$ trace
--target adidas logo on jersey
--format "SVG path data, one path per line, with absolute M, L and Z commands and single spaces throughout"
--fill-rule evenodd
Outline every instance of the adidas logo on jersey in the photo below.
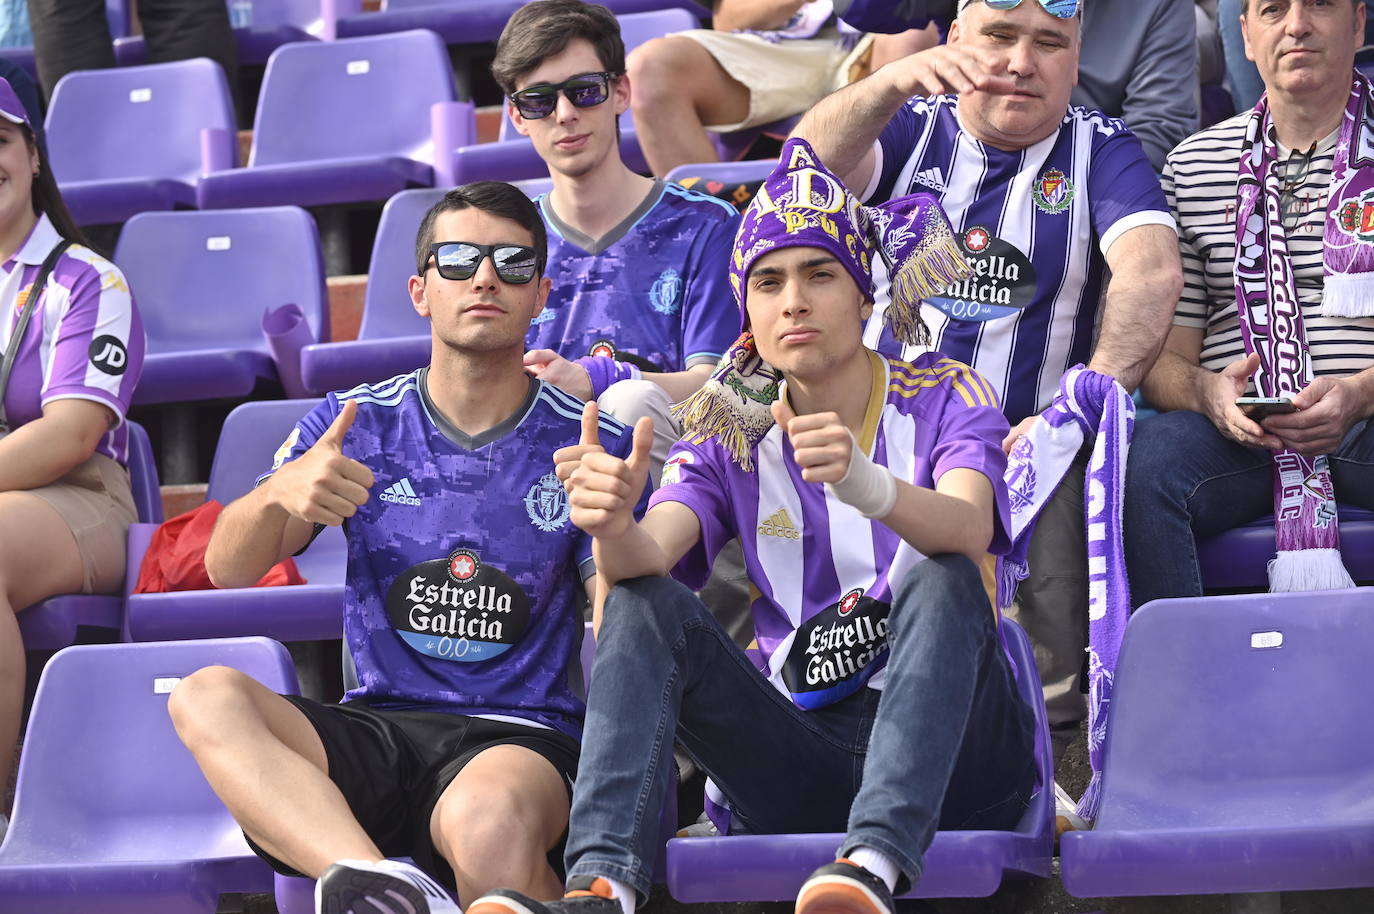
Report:
M 933 167 L 917 173 L 914 177 L 914 181 L 941 193 L 945 192 L 947 188 L 942 171 L 937 167 Z
M 796 540 L 800 538 L 800 533 L 793 523 L 786 509 L 781 507 L 758 526 L 758 532 L 762 535 L 772 536 Z
M 379 497 L 383 501 L 398 504 L 417 506 L 421 505 L 421 500 L 414 491 L 407 476 L 385 489 Z

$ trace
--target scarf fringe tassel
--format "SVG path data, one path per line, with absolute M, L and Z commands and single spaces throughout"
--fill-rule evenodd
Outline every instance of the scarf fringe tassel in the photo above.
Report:
M 1267 566 L 1271 592 L 1294 592 L 1345 589 L 1356 586 L 1344 565 L 1339 549 L 1329 548 L 1279 551 Z

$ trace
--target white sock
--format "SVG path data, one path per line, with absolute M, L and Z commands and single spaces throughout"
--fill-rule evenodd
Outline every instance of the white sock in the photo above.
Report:
M 855 864 L 867 870 L 884 881 L 890 891 L 894 891 L 900 871 L 898 865 L 887 856 L 879 851 L 866 846 L 860 846 L 847 854 L 846 858 Z
M 604 879 L 611 887 L 614 898 L 621 903 L 624 914 L 636 914 L 637 896 L 635 890 L 630 886 L 622 881 L 606 877 L 599 877 Z

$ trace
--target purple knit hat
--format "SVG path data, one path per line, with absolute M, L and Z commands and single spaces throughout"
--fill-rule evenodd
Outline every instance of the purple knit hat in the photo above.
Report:
M 673 408 L 687 433 L 715 437 L 743 468 L 752 468 L 751 449 L 773 425 L 770 407 L 778 395 L 779 373 L 760 358 L 747 327 L 747 278 L 754 263 L 767 253 L 786 247 L 817 247 L 835 255 L 871 303 L 874 296 L 872 257 L 881 256 L 887 264 L 892 296 L 885 315 L 898 341 L 914 344 L 925 342 L 926 330 L 920 318 L 921 300 L 971 273 L 936 197 L 924 193 L 905 196 L 874 207 L 866 207 L 823 165 L 807 141 L 794 137 L 784 145 L 778 166 L 763 184 L 743 216 L 731 260 L 730 280 L 741 314 L 742 335 L 722 359 L 713 375 L 695 395 Z
M 741 311 L 741 329 L 747 329 L 747 277 L 754 263 L 765 254 L 784 247 L 810 246 L 827 250 L 839 260 L 871 303 L 875 294 L 871 258 L 879 255 L 888 263 L 893 299 L 886 313 L 897 339 L 906 343 L 922 343 L 923 327 L 919 317 L 919 301 L 969 273 L 938 200 L 930 194 L 913 194 L 867 208 L 822 163 L 806 140 L 792 137 L 783 148 L 778 165 L 758 191 L 743 216 L 731 262 L 731 284 Z

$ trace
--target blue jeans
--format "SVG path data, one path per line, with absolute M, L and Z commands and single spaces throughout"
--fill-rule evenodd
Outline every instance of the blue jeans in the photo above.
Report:
M 1129 454 L 1124 511 L 1124 535 L 1133 606 L 1138 607 L 1157 598 L 1201 596 L 1202 586 L 1195 542 L 1252 521 L 1273 511 L 1271 456 L 1267 450 L 1243 446 L 1222 435 L 1206 416 L 1186 410 L 1161 414 L 1137 425 Z M 1328 461 L 1338 504 L 1374 509 L 1374 423 L 1362 422 L 1354 425 Z
M 567 876 L 596 875 L 619 879 L 648 896 L 660 809 L 672 781 L 674 738 L 724 792 L 742 829 L 753 833 L 848 832 L 841 853 L 864 844 L 896 861 L 907 881 L 919 879 L 922 854 L 939 828 L 1011 828 L 1018 822 L 1036 786 L 1032 711 L 1019 697 L 976 566 L 963 556 L 941 555 L 920 562 L 898 586 L 890 608 L 888 677 L 882 693 L 866 687 L 821 710 L 802 711 L 763 677 L 694 594 L 670 578 L 646 577 L 620 583 L 608 597 L 599 634 L 566 852 Z

